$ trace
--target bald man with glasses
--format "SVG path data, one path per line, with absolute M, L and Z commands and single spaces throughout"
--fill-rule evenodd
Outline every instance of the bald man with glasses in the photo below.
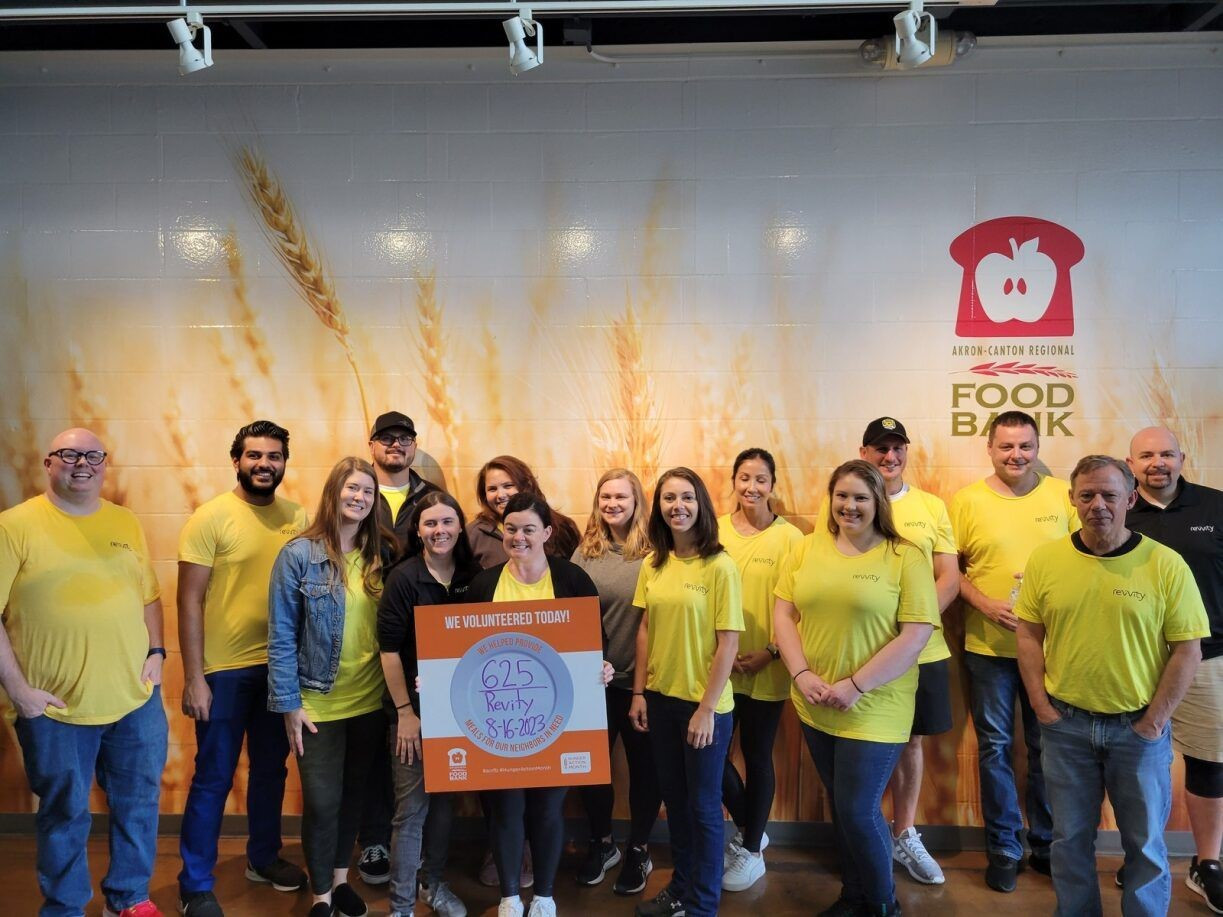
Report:
M 159 690 L 164 659 L 161 594 L 143 532 L 133 513 L 100 497 L 109 457 L 99 438 L 86 429 L 70 429 L 54 437 L 44 461 L 48 482 L 45 492 L 0 514 L 0 604 L 5 607 L 4 626 L 0 631 L 0 680 L 14 707 L 10 711 L 31 789 L 40 798 L 36 820 L 38 881 L 44 900 L 40 915 L 82 915 L 93 894 L 85 847 L 90 828 L 89 795 L 95 775 L 107 799 L 110 816 L 110 866 L 101 884 L 107 917 L 157 917 L 161 913 L 148 897 L 155 855 L 160 781 L 167 754 L 167 724 Z

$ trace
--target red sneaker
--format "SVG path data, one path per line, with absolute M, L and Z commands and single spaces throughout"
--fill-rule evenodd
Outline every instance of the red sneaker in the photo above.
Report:
M 152 901 L 146 900 L 125 908 L 117 913 L 111 910 L 107 904 L 104 908 L 103 917 L 165 917 L 159 909 Z

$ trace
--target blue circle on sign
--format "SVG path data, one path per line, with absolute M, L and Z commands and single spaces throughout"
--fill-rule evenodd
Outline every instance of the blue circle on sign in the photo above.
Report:
M 573 710 L 573 683 L 563 658 L 546 642 L 529 634 L 517 632 L 504 632 L 489 636 L 471 646 L 458 662 L 451 680 L 450 699 L 455 720 L 465 736 L 485 751 L 501 757 L 524 757 L 548 748 L 564 731 Z

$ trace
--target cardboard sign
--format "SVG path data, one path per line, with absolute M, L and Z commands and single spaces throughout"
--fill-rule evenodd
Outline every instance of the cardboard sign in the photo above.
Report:
M 486 603 L 420 607 L 415 610 L 426 792 L 440 792 L 609 783 L 610 779 L 605 698 L 601 682 L 602 650 L 599 601 L 593 597 L 541 601 Z

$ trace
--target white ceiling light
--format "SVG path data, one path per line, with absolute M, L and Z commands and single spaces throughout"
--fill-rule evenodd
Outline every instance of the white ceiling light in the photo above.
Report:
M 510 71 L 515 76 L 540 65 L 544 59 L 543 42 L 543 26 L 532 18 L 531 8 L 523 8 L 520 15 L 504 21 L 503 27 L 509 43 Z M 524 44 L 527 36 L 536 36 L 536 48 L 533 52 Z
M 933 57 L 937 42 L 937 27 L 932 13 L 924 12 L 922 0 L 912 0 L 909 9 L 897 14 L 893 19 L 895 30 L 895 41 L 893 50 L 898 66 L 902 69 L 911 69 L 926 63 Z
M 172 38 L 179 48 L 179 74 L 183 76 L 213 66 L 213 60 L 211 54 L 211 29 L 203 25 L 202 15 L 198 12 L 188 12 L 185 18 L 174 19 L 167 23 Z M 200 30 L 204 35 L 204 47 L 202 53 L 193 46 L 195 36 Z

